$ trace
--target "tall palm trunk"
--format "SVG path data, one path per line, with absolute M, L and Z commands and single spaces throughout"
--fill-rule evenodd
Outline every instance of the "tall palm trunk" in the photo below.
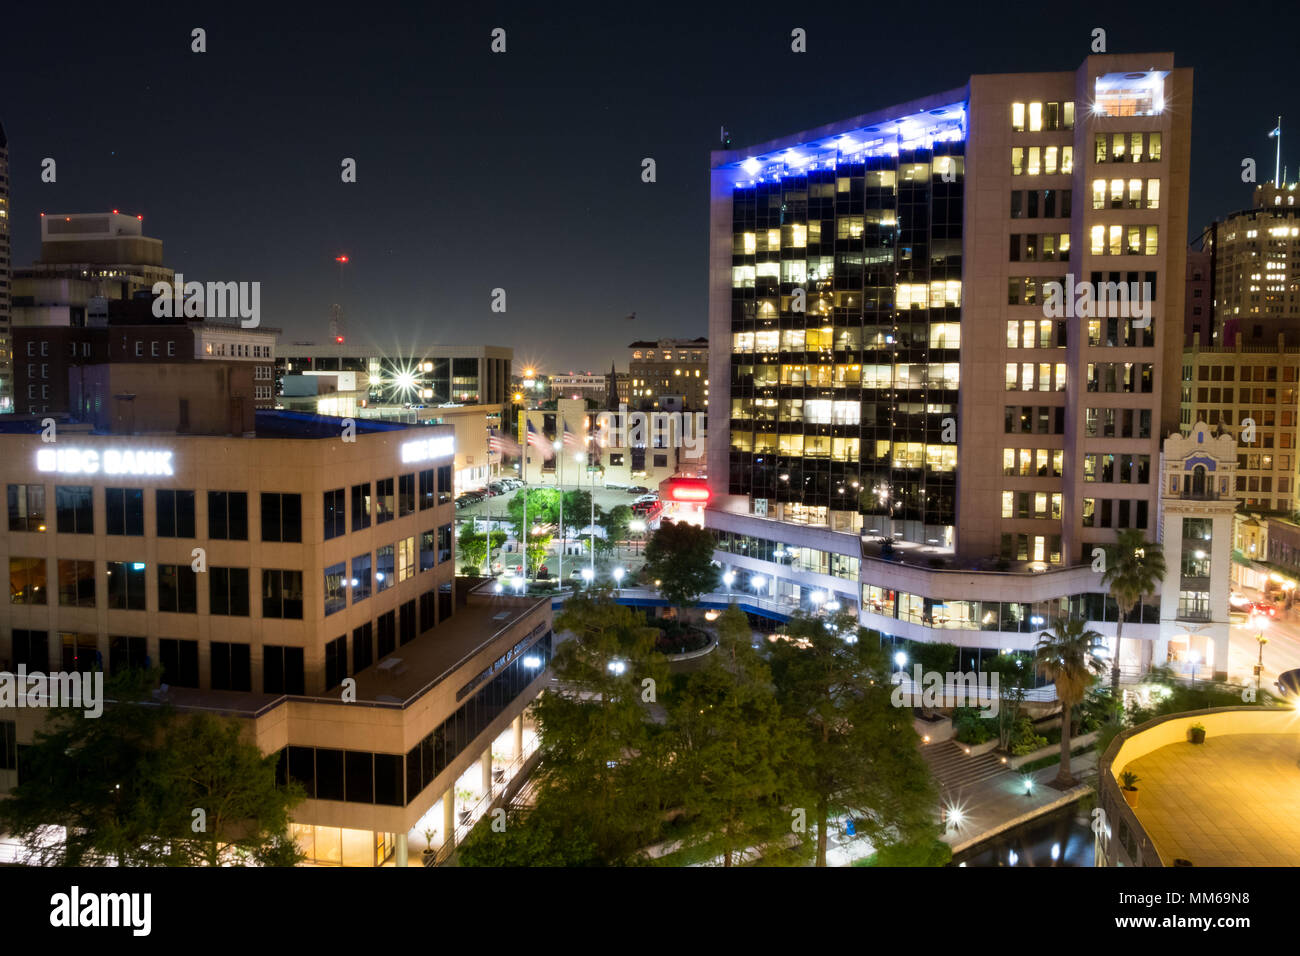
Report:
M 1119 694 L 1120 670 L 1120 653 L 1122 646 L 1122 628 L 1127 612 L 1121 607 L 1116 629 L 1116 640 L 1111 672 L 1111 682 L 1112 700 L 1118 700 Z
M 1063 788 L 1072 786 L 1076 783 L 1071 772 L 1070 757 L 1073 701 L 1063 700 L 1062 705 L 1061 740 L 1060 760 L 1056 784 Z

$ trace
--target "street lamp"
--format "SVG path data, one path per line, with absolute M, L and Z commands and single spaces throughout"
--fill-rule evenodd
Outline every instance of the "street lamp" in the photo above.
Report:
M 723 574 L 723 581 L 725 586 L 730 589 L 734 583 L 735 579 L 735 573 L 729 570 Z
M 1191 651 L 1188 656 L 1191 665 L 1192 675 L 1192 686 L 1194 689 L 1198 672 L 1201 656 L 1198 651 Z
M 894 662 L 901 672 L 905 668 L 908 661 L 908 657 L 906 653 L 902 651 L 897 651 L 894 656 Z
M 594 574 L 591 568 L 585 568 L 581 570 L 581 575 L 584 581 L 588 584 L 590 584 L 594 576 Z
M 616 567 L 612 573 L 615 580 L 616 589 L 621 587 L 621 582 L 626 571 L 621 567 Z
M 1256 637 L 1259 647 L 1259 653 L 1257 665 L 1255 666 L 1256 686 L 1257 696 L 1260 688 L 1262 673 L 1262 656 L 1264 647 L 1268 642 L 1268 638 L 1264 636 L 1263 630 L 1267 625 L 1267 620 L 1262 616 L 1259 617 L 1259 632 Z

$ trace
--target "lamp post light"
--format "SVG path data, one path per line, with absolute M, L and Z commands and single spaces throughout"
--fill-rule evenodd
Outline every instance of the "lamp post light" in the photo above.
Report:
M 1192 687 L 1195 688 L 1197 673 L 1201 656 L 1198 651 L 1191 651 L 1188 656 L 1191 665 Z
M 1259 645 L 1259 654 L 1257 663 L 1255 667 L 1256 686 L 1257 696 L 1259 692 L 1262 675 L 1262 656 L 1264 647 L 1268 642 L 1268 638 L 1264 636 L 1263 630 L 1266 626 L 1266 620 L 1261 616 L 1259 623 L 1259 633 L 1257 633 L 1256 639 Z
M 626 571 L 621 567 L 616 567 L 612 572 L 615 582 L 616 590 L 621 588 L 621 582 Z
M 729 591 L 734 583 L 735 579 L 735 575 L 733 571 L 728 570 L 723 574 L 722 578 L 724 585 Z
M 904 651 L 899 651 L 894 654 L 893 660 L 896 666 L 902 671 L 904 670 L 908 661 L 908 656 Z

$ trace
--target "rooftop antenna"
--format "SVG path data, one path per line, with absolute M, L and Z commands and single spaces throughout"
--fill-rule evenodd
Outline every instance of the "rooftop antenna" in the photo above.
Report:
M 1277 188 L 1281 189 L 1282 183 L 1282 177 L 1280 163 L 1281 135 L 1281 116 L 1279 115 L 1274 130 L 1270 132 L 1269 137 L 1277 139 L 1275 170 L 1275 181 Z

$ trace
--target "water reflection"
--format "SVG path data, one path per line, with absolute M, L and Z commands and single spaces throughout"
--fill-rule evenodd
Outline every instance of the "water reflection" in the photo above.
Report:
M 951 865 L 973 867 L 1011 866 L 1024 867 L 1041 866 L 1076 867 L 1090 867 L 1094 865 L 1094 844 L 1088 815 L 1079 801 L 999 834 L 956 855 Z

